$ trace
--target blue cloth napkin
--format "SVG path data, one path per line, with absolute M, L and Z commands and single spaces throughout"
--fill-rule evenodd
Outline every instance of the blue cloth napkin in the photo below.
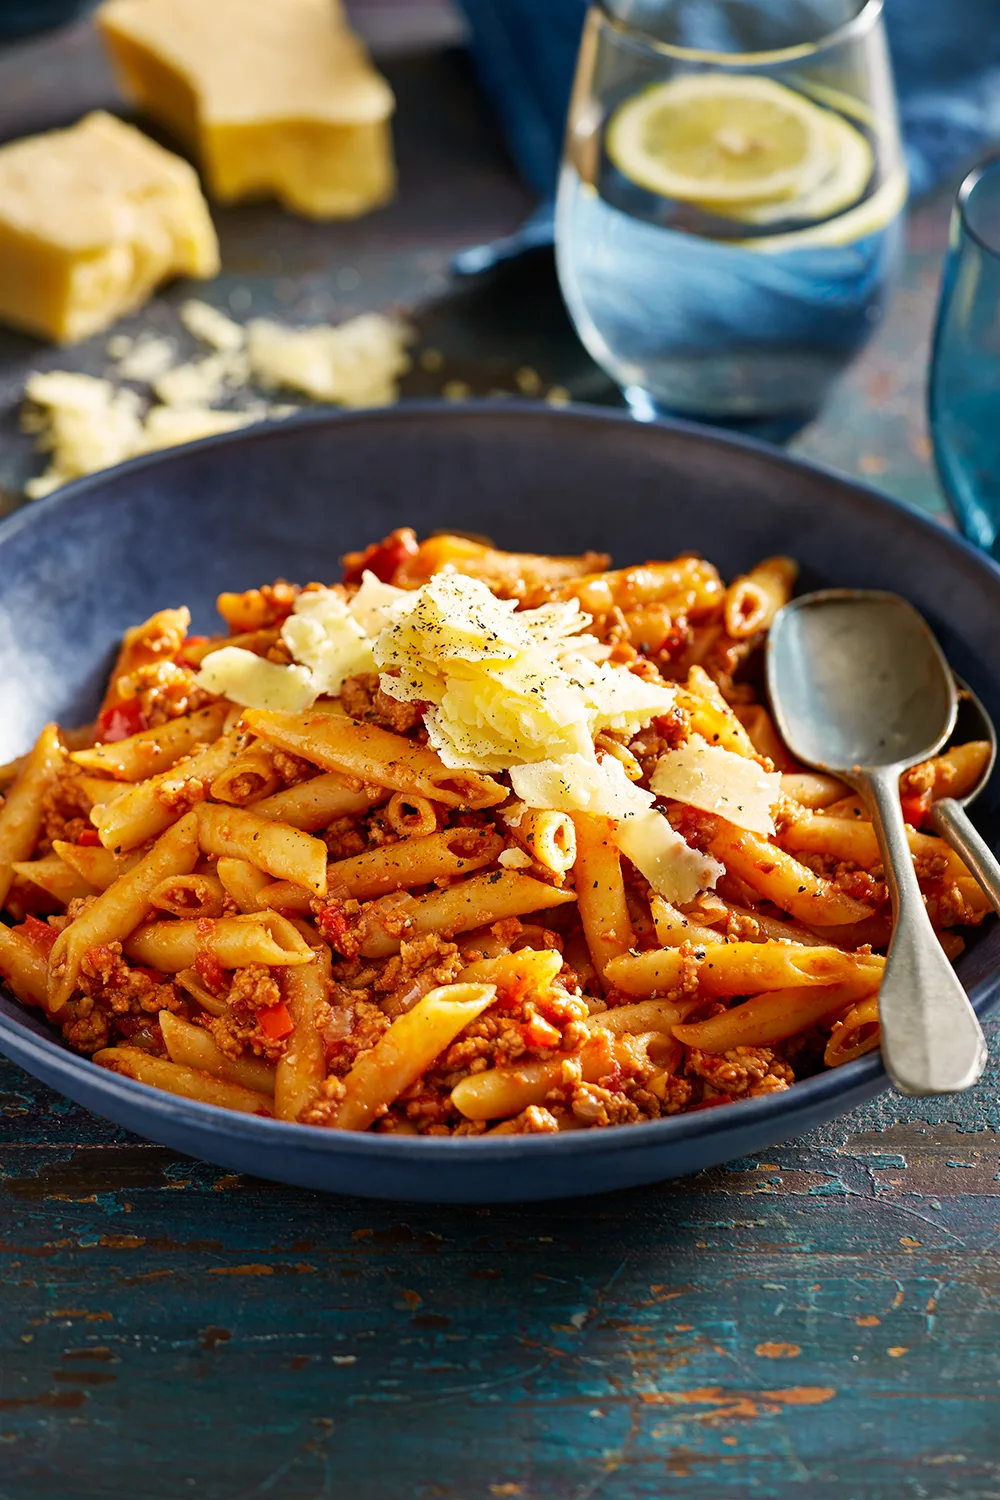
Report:
M 928 192 L 961 165 L 1000 141 L 1000 0 L 887 0 L 885 9 L 913 196 Z M 552 198 L 558 173 L 566 111 L 587 0 L 457 0 L 467 18 L 472 50 L 482 82 L 500 118 L 512 155 L 523 177 L 544 201 L 518 233 L 490 245 L 474 247 L 456 258 L 456 269 L 469 274 L 552 239 Z

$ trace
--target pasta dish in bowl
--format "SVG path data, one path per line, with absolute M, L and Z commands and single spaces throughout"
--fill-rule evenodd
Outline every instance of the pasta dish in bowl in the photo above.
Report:
M 602 553 L 562 556 L 507 552 L 453 533 L 418 538 L 405 528 L 346 558 L 341 583 L 272 584 L 218 597 L 226 634 L 192 636 L 185 607 L 165 608 L 126 633 L 96 723 L 79 732 L 48 725 L 24 760 L 5 768 L 8 795 L 0 814 L 1 972 L 12 992 L 100 1067 L 188 1100 L 325 1129 L 406 1136 L 546 1135 L 652 1121 L 772 1094 L 878 1047 L 877 993 L 890 931 L 888 896 L 869 815 L 848 787 L 793 762 L 756 690 L 767 627 L 794 589 L 795 562 L 775 555 L 728 582 L 696 554 L 616 569 Z M 955 958 L 989 906 L 957 854 L 920 826 L 935 797 L 960 795 L 978 780 L 990 746 L 961 744 L 906 773 L 902 790 L 916 872 L 942 945 Z

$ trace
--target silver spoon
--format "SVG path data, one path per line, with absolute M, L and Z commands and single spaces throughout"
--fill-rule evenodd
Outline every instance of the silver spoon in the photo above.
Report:
M 927 913 L 912 862 L 900 800 L 900 773 L 935 754 L 951 735 L 958 707 L 954 680 L 939 646 L 919 614 L 899 596 L 875 591 L 828 590 L 798 598 L 779 612 L 768 638 L 767 679 L 777 726 L 793 754 L 805 763 L 843 779 L 866 799 L 877 835 L 893 909 L 894 927 L 879 997 L 883 1061 L 894 1084 L 902 1093 L 919 1096 L 954 1093 L 968 1088 L 981 1076 L 987 1059 L 986 1044 L 977 1017 L 936 936 Z
M 997 738 L 994 724 L 980 700 L 962 680 L 957 679 L 961 693 L 955 743 L 966 743 L 971 740 L 989 740 L 991 752 L 983 771 L 974 786 L 961 799 L 943 798 L 933 803 L 928 815 L 929 825 L 951 845 L 964 861 L 978 881 L 996 911 L 1000 914 L 1000 863 L 970 820 L 964 809 L 980 794 L 991 774 L 997 757 Z

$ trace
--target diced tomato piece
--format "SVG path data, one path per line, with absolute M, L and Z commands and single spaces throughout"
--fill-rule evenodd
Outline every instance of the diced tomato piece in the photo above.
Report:
M 911 795 L 904 795 L 901 799 L 904 820 L 914 828 L 920 828 L 930 808 L 931 802 L 931 793 L 927 791 L 915 796 Z
M 191 667 L 200 665 L 200 662 L 189 655 L 189 648 L 198 648 L 202 646 L 208 641 L 209 637 L 202 635 L 190 635 L 185 640 L 178 651 L 176 659 L 180 665 Z
M 77 840 L 78 847 L 100 847 L 100 840 L 99 835 L 96 829 L 84 829 L 80 834 Z
M 354 956 L 358 950 L 358 936 L 351 928 L 339 904 L 334 902 L 320 909 L 316 919 L 316 926 L 321 935 L 337 953 L 346 958 Z
M 279 1002 L 278 1005 L 257 1011 L 257 1021 L 265 1036 L 270 1040 L 280 1040 L 292 1033 L 295 1027 L 285 1002 Z
M 129 699 L 113 705 L 101 712 L 97 720 L 96 741 L 100 743 L 116 743 L 148 728 L 148 722 L 138 699 Z
M 131 972 L 135 974 L 140 974 L 149 979 L 153 982 L 159 984 L 164 982 L 163 975 L 158 972 L 146 967 L 137 965 L 130 965 Z
M 47 923 L 31 915 L 27 915 L 23 923 L 12 930 L 22 933 L 37 949 L 47 956 L 50 952 L 59 934 Z
M 206 948 L 202 948 L 197 954 L 194 967 L 208 990 L 215 995 L 221 994 L 225 985 L 224 972 L 213 952 Z
M 371 545 L 361 554 L 353 554 L 347 559 L 343 577 L 343 584 L 361 584 L 364 571 L 370 571 L 383 582 L 390 582 L 397 569 L 418 550 L 412 531 L 403 530 L 392 534 L 381 543 Z

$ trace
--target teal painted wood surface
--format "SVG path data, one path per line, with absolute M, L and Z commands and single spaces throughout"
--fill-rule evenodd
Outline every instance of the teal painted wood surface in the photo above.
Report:
M 1000 1068 L 963 1099 L 914 1103 L 887 1097 L 813 1136 L 694 1179 L 600 1199 L 496 1209 L 417 1208 L 320 1197 L 222 1173 L 125 1135 L 0 1062 L 0 1500 L 645 1500 L 668 1496 L 784 1500 L 1000 1500 Z M 210 295 L 238 315 L 276 311 L 290 320 L 335 316 L 394 301 L 418 305 L 422 343 L 442 352 L 441 367 L 415 370 L 410 389 L 426 394 L 455 379 L 474 391 L 569 382 L 577 395 L 601 395 L 540 282 L 502 298 L 447 290 L 447 259 L 462 243 L 510 230 L 526 207 L 458 54 L 441 50 L 449 22 L 434 0 L 371 0 L 361 11 L 386 44 L 409 38 L 388 66 L 399 95 L 400 203 L 354 226 L 305 226 L 264 206 L 219 215 L 226 269 Z M 914 213 L 905 278 L 885 328 L 797 448 L 940 514 L 923 422 L 922 379 L 947 213 L 946 196 Z M 0 134 L 42 128 L 109 101 L 107 78 L 85 25 L 0 57 Z M 0 478 L 12 493 L 34 462 L 14 418 L 25 373 L 40 364 L 104 371 L 103 341 L 60 354 L 0 333 Z M 177 288 L 129 325 L 176 333 Z

